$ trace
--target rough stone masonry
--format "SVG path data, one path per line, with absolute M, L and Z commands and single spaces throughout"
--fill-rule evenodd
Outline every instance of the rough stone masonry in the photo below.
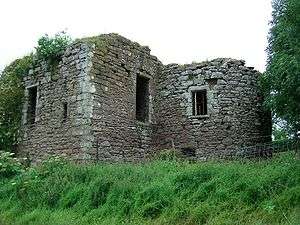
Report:
M 210 157 L 225 157 L 234 155 L 240 147 L 271 140 L 271 124 L 269 114 L 263 111 L 262 102 L 258 88 L 259 73 L 250 67 L 246 67 L 244 61 L 226 58 L 221 58 L 210 61 L 185 65 L 172 64 L 164 65 L 154 56 L 150 55 L 150 49 L 116 34 L 107 34 L 78 40 L 67 48 L 58 64 L 52 66 L 42 60 L 24 77 L 25 89 L 25 101 L 23 109 L 22 132 L 22 140 L 19 147 L 20 154 L 28 156 L 36 162 L 53 155 L 61 155 L 75 161 L 140 161 L 163 149 L 176 148 L 189 158 L 204 159 Z

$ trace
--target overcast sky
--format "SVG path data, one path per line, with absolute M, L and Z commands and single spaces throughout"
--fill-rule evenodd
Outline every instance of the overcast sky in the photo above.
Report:
M 265 70 L 267 37 L 269 27 L 268 23 L 271 18 L 271 0 L 133 0 L 0 0 L 0 71 L 11 61 L 28 53 L 33 50 L 38 38 L 46 33 L 51 35 L 64 30 L 74 38 L 97 35 L 103 33 L 118 33 L 143 45 L 150 46 L 152 54 L 156 56 L 164 63 L 188 63 L 221 57 L 228 57 L 246 60 L 248 66 L 252 66 L 261 71 Z

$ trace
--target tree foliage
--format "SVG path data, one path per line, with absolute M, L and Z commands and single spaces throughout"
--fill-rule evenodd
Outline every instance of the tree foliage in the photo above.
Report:
M 44 60 L 50 63 L 59 61 L 63 52 L 71 41 L 71 38 L 63 32 L 57 34 L 53 37 L 49 37 L 47 34 L 43 36 L 38 40 L 38 44 L 36 48 L 36 52 L 22 58 L 16 60 L 6 67 L 0 75 L 0 150 L 9 151 L 13 151 L 18 141 L 20 125 L 21 125 L 22 109 L 24 93 L 23 76 L 28 74 L 29 69 L 40 60 Z
M 2 73 L 0 79 L 0 150 L 11 151 L 17 142 L 21 120 L 22 105 L 24 93 L 22 79 L 24 74 L 28 73 L 30 66 L 32 63 L 32 55 L 30 55 L 16 60 L 6 67 Z
M 38 46 L 34 49 L 36 49 L 37 57 L 39 59 L 45 60 L 49 60 L 51 62 L 59 60 L 63 52 L 66 48 L 71 42 L 71 38 L 63 32 L 61 32 L 56 34 L 55 33 L 55 37 L 51 37 L 47 34 L 41 37 L 38 41 Z
M 263 77 L 262 82 L 265 93 L 265 100 L 266 106 L 272 110 L 276 116 L 288 122 L 288 125 L 293 127 L 295 131 L 300 131 L 300 0 L 273 0 L 273 9 L 270 33 L 269 34 L 268 58 L 267 69 Z

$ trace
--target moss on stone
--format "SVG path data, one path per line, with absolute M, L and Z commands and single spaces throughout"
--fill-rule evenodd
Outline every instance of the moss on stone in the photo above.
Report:
M 107 45 L 105 37 L 104 39 L 103 36 L 99 35 L 101 36 L 97 36 L 89 37 L 81 39 L 84 42 L 90 44 L 95 44 L 97 48 L 101 49 L 106 47 Z
M 75 40 L 74 44 L 75 43 L 84 43 L 90 46 L 92 46 L 94 45 L 97 51 L 106 52 L 108 52 L 108 40 L 107 36 L 103 35 L 99 35 L 97 36 L 87 37 Z

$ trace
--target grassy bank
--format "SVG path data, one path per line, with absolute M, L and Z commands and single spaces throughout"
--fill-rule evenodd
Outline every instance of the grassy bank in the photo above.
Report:
M 158 161 L 140 165 L 118 164 L 113 165 L 103 164 L 84 166 L 78 166 L 54 160 L 39 167 L 8 178 L 0 177 L 0 225 L 6 225 L 15 224 L 42 225 L 127 224 L 235 224 L 299 224 L 300 218 L 300 163 L 290 154 L 285 154 L 270 160 L 255 162 L 248 161 L 238 162 L 211 162 L 192 164 L 177 162 Z

